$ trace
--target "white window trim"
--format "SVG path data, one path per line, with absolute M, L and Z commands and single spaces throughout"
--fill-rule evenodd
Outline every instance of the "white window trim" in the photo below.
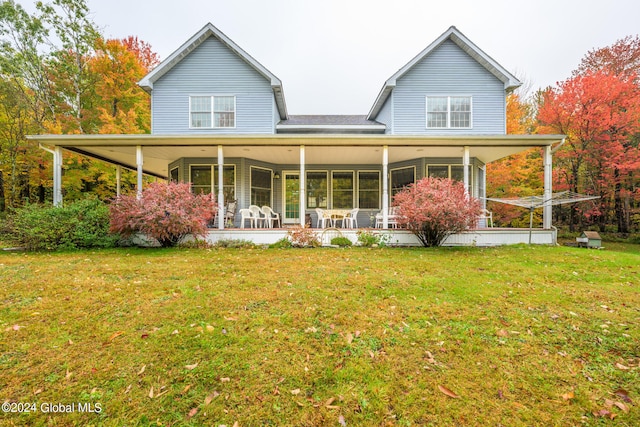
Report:
M 274 172 L 273 169 L 268 168 L 259 166 L 250 166 L 249 181 L 249 198 L 250 200 L 252 195 L 251 192 L 253 188 L 252 181 L 252 175 L 251 170 L 254 169 L 261 169 L 261 170 L 270 172 L 270 200 L 269 207 L 273 207 L 274 188 L 273 181 Z
M 330 193 L 331 209 L 344 209 L 342 208 L 335 208 L 334 205 L 333 192 L 334 194 L 333 181 L 333 177 L 334 173 L 351 173 L 353 181 L 352 192 L 352 197 L 351 208 L 354 208 L 356 205 L 356 189 L 357 185 L 356 180 L 356 171 L 352 169 L 350 170 L 331 170 L 330 177 Z
M 392 179 L 393 173 L 391 172 L 404 169 L 413 169 L 414 180 L 414 184 L 418 179 L 417 174 L 416 167 L 415 165 L 411 165 L 413 166 L 398 167 L 390 169 L 389 170 L 388 192 L 389 200 L 389 205 L 390 207 L 393 200 L 393 181 Z
M 473 96 L 465 94 L 448 95 L 436 94 L 432 94 L 425 97 L 425 125 L 426 129 L 437 129 L 435 130 L 446 129 L 458 130 L 465 129 L 473 129 Z M 470 106 L 470 110 L 469 127 L 451 127 L 451 98 L 455 98 L 469 98 Z M 447 98 L 447 127 L 433 127 L 429 126 L 428 113 L 429 113 L 428 106 L 428 102 L 429 98 Z
M 325 169 L 326 170 L 305 170 L 305 185 L 309 184 L 308 183 L 308 173 L 324 173 L 326 177 L 327 181 L 327 188 L 326 192 L 327 202 L 327 207 L 320 209 L 329 209 L 329 201 L 332 200 L 331 196 L 331 192 L 330 171 Z M 305 200 L 305 209 L 314 210 L 315 208 L 308 207 L 308 201 L 309 193 L 308 186 L 305 190 L 305 198 L 308 200 Z
M 169 176 L 168 176 L 170 183 L 172 178 L 171 176 L 174 170 L 178 170 L 178 178 L 176 182 L 177 182 L 181 181 L 179 179 L 179 166 L 174 166 L 176 167 L 170 168 L 169 172 Z
M 190 94 L 189 97 L 189 110 L 188 121 L 189 129 L 196 129 L 194 130 L 203 129 L 236 129 L 237 125 L 237 100 L 235 95 L 231 94 Z M 234 117 L 234 125 L 231 127 L 217 127 L 212 125 L 215 123 L 214 98 L 216 97 L 232 97 L 233 101 L 234 111 L 233 109 Z M 210 97 L 211 115 L 211 122 L 212 126 L 208 127 L 196 127 L 192 126 L 192 118 L 191 99 L 194 97 Z
M 217 184 L 215 176 L 218 166 L 217 164 L 205 163 L 194 163 L 188 165 L 189 169 L 189 182 L 192 186 L 192 166 L 200 167 L 207 166 L 211 167 L 211 194 L 217 197 L 217 192 L 215 191 L 215 187 Z M 226 167 L 233 167 L 234 173 L 234 180 L 233 185 L 235 198 L 237 199 L 238 196 L 237 191 L 237 181 L 236 164 L 223 164 L 223 168 Z
M 378 208 L 362 208 L 363 210 L 372 211 L 379 211 L 381 208 L 382 190 L 381 185 L 382 187 L 382 172 L 379 170 L 357 170 L 356 173 L 356 194 L 357 208 L 361 209 L 359 205 L 360 203 L 360 173 L 378 173 Z

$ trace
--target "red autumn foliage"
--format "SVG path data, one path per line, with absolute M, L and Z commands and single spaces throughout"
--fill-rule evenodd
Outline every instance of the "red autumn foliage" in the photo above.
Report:
M 474 227 L 481 210 L 479 200 L 468 197 L 463 183 L 449 179 L 428 177 L 417 181 L 395 195 L 394 201 L 399 217 L 397 223 L 414 233 L 425 247 L 440 246 L 447 236 Z
M 546 91 L 538 116 L 542 132 L 567 134 L 566 144 L 554 156 L 558 165 L 560 181 L 555 188 L 600 195 L 600 205 L 590 213 L 599 220 L 601 227 L 614 216 L 618 225 L 618 232 L 629 232 L 629 213 L 628 208 L 640 167 L 640 153 L 635 139 L 640 131 L 640 90 L 635 83 L 635 76 L 615 75 L 604 69 L 577 75 L 559 84 L 558 88 Z M 571 210 L 570 226 L 574 226 L 575 206 Z
M 216 204 L 209 195 L 195 195 L 191 192 L 189 183 L 151 183 L 142 193 L 141 199 L 137 199 L 135 195 L 124 195 L 114 200 L 110 207 L 110 231 L 127 237 L 139 233 L 155 238 L 163 247 L 174 246 L 184 237 L 189 234 L 196 236 L 204 236 L 207 230 L 207 224 L 212 218 L 216 208 Z

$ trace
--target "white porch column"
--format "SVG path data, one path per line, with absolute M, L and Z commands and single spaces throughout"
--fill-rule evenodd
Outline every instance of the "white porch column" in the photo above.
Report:
M 300 163 L 299 194 L 299 204 L 300 220 L 300 224 L 303 228 L 305 225 L 305 203 L 306 199 L 305 188 L 305 146 L 300 144 Z
M 117 165 L 116 168 L 116 196 L 119 197 L 120 197 L 121 193 L 121 171 L 122 169 L 120 165 Z
M 217 203 L 218 205 L 218 229 L 222 230 L 225 226 L 225 215 L 224 208 L 225 204 L 224 199 L 223 182 L 224 158 L 223 145 L 218 145 L 217 149 L 218 185 Z
M 382 191 L 382 211 L 383 219 L 382 228 L 387 230 L 388 226 L 389 195 L 388 168 L 389 159 L 388 154 L 388 145 L 383 146 L 382 169 L 383 180 Z
M 62 166 L 63 160 L 61 147 L 55 146 L 53 153 L 53 168 L 54 166 L 53 175 L 53 205 L 60 208 L 63 204 L 62 189 Z
M 143 185 L 143 157 L 142 146 L 138 145 L 136 148 L 136 154 L 137 176 L 137 198 L 140 199 L 142 195 Z
M 469 190 L 470 180 L 469 172 L 470 166 L 470 153 L 469 146 L 464 146 L 463 153 L 463 180 L 467 197 L 469 197 L 471 193 Z
M 547 145 L 544 149 L 544 200 L 547 201 L 552 198 L 552 147 Z M 551 229 L 552 225 L 552 207 L 550 204 L 543 207 L 543 229 Z

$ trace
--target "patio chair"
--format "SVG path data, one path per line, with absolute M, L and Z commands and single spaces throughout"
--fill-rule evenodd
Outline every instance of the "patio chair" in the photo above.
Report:
M 343 222 L 343 228 L 358 228 L 357 217 L 359 209 L 355 208 L 350 211 L 348 215 L 344 217 Z
M 248 220 L 251 228 L 255 228 L 256 224 L 256 219 L 252 213 L 250 209 L 244 208 L 246 209 L 240 209 L 239 212 L 241 216 L 241 228 L 244 229 L 245 227 L 245 221 Z
M 277 221 L 278 225 L 278 228 L 282 228 L 279 213 L 276 213 L 271 207 L 267 206 L 262 206 L 262 211 L 265 216 L 266 225 L 270 228 L 274 228 L 274 225 Z
M 331 225 L 331 219 L 326 216 L 324 210 L 320 208 L 315 208 L 316 213 L 318 218 L 317 221 L 317 228 L 325 228 L 327 220 Z
M 477 220 L 477 228 L 485 228 L 489 227 L 493 228 L 494 224 L 493 226 L 492 212 L 486 209 L 482 209 L 481 213 L 478 217 Z
M 266 217 L 264 213 L 261 209 L 261 208 L 256 205 L 251 205 L 250 204 L 249 209 L 255 219 L 255 224 L 256 228 L 263 227 L 266 225 Z
M 397 228 L 398 226 L 397 220 L 398 216 L 396 212 L 397 212 L 397 207 L 389 207 L 388 212 L 388 228 Z M 382 228 L 383 222 L 383 212 L 381 211 L 375 215 L 375 228 Z
M 237 202 L 238 201 L 234 200 L 228 202 L 225 207 L 225 212 L 224 216 L 225 220 L 225 226 L 229 224 L 233 225 L 235 218 L 237 206 Z

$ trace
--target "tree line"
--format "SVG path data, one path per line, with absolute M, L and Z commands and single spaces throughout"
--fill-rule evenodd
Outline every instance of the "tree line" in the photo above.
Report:
M 640 224 L 640 37 L 627 36 L 610 46 L 589 51 L 569 78 L 552 87 L 539 90 L 526 98 L 517 92 L 509 95 L 507 106 L 507 132 L 513 134 L 564 134 L 567 138 L 554 154 L 554 168 L 553 181 L 554 191 L 569 191 L 599 196 L 598 201 L 554 208 L 554 223 L 567 225 L 572 232 L 575 228 L 595 227 L 602 231 L 615 231 L 625 234 L 639 230 Z M 487 178 L 488 194 L 498 197 L 540 195 L 542 186 L 542 154 L 540 150 L 532 150 L 488 165 Z M 497 211 L 499 220 L 509 225 L 522 225 L 525 220 L 523 213 L 513 208 L 494 204 L 490 207 Z
M 133 36 L 122 39 L 106 39 L 92 20 L 85 0 L 53 0 L 49 3 L 37 2 L 35 13 L 29 13 L 14 0 L 1 0 L 0 5 L 0 212 L 34 202 L 51 200 L 51 160 L 48 154 L 26 139 L 24 135 L 45 133 L 54 134 L 133 134 L 150 132 L 150 98 L 136 83 L 160 62 L 149 44 Z M 557 133 L 567 135 L 565 142 L 554 155 L 554 191 L 566 190 L 600 196 L 598 201 L 554 209 L 554 223 L 568 225 L 571 229 L 591 226 L 626 233 L 637 231 L 640 226 L 640 38 L 629 36 L 609 46 L 589 51 L 569 78 L 553 86 L 528 94 L 523 90 L 510 94 L 507 100 L 507 132 L 513 134 Z M 542 190 L 542 152 L 531 150 L 487 165 L 487 195 L 494 197 L 538 195 Z M 78 199 L 88 192 L 106 200 L 115 194 L 115 170 L 111 165 L 68 153 L 65 157 L 63 188 L 66 200 Z M 524 226 L 526 213 L 510 206 L 493 204 L 495 219 L 503 225 Z M 135 176 L 124 174 L 123 185 L 135 185 Z
M 29 13 L 19 4 L 11 0 L 5 0 L 0 3 L 0 211 L 33 202 L 43 202 L 51 198 L 51 160 L 46 153 L 24 137 L 30 134 L 133 134 L 150 132 L 150 99 L 136 83 L 159 62 L 159 58 L 149 44 L 132 36 L 122 39 L 106 39 L 90 17 L 90 12 L 84 0 L 54 0 L 49 3 L 37 2 L 35 13 Z M 115 171 L 112 166 L 77 155 L 65 155 L 64 174 L 64 193 L 68 200 L 80 198 L 82 193 L 93 193 L 102 198 L 111 197 L 115 191 Z M 133 184 L 134 177 L 125 175 L 125 184 Z

